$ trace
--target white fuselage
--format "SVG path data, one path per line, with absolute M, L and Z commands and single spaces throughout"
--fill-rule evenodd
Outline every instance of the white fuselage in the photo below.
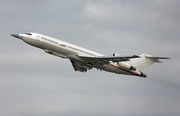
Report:
M 42 49 L 46 52 L 53 55 L 58 56 L 62 58 L 66 58 L 72 60 L 84 63 L 87 62 L 77 56 L 79 54 L 86 55 L 94 57 L 99 56 L 103 56 L 105 55 L 95 52 L 91 51 L 87 49 L 85 49 L 81 47 L 68 43 L 67 42 L 52 38 L 53 37 L 46 36 L 41 34 L 33 33 L 28 33 L 24 34 L 18 34 L 18 38 L 22 39 L 25 42 L 31 45 Z M 93 67 L 98 69 L 119 74 L 125 74 L 129 75 L 142 76 L 142 73 L 138 70 L 127 70 L 123 68 L 119 67 L 117 63 L 111 61 L 109 64 L 105 65 L 93 64 Z M 132 61 L 128 61 L 124 63 L 127 63 Z

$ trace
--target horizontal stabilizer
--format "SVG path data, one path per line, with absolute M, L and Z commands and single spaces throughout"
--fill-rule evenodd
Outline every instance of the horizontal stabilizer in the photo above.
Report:
M 163 63 L 158 59 L 171 59 L 167 57 L 155 57 L 148 55 L 146 57 L 153 60 L 158 63 Z

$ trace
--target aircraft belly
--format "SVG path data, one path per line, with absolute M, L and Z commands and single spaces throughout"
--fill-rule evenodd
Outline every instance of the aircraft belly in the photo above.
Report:
M 119 74 L 124 74 L 131 75 L 131 73 L 125 71 L 115 67 L 108 65 L 104 66 L 107 67 L 102 69 L 109 72 L 111 72 Z
M 66 55 L 71 54 L 73 53 L 68 51 L 64 49 L 63 49 L 57 45 L 53 44 L 55 45 L 47 43 L 46 43 L 42 41 L 37 40 L 28 38 L 24 38 L 23 41 L 26 42 L 26 43 L 38 48 L 44 49 L 56 52 L 60 54 Z
M 64 58 L 68 58 L 68 55 L 73 53 L 71 52 L 70 52 L 64 49 L 54 46 L 47 45 L 49 46 L 45 45 L 45 49 L 46 49 L 53 52 L 53 54 L 58 54 L 54 56 L 58 56 Z
M 34 39 L 28 38 L 23 38 L 22 40 L 28 44 L 33 46 L 36 47 L 44 49 L 43 48 L 43 44 L 41 42 Z

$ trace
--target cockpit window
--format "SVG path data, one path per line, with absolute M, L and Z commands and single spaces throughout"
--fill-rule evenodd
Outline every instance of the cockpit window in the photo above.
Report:
M 33 35 L 30 33 L 25 33 L 25 34 L 29 35 Z

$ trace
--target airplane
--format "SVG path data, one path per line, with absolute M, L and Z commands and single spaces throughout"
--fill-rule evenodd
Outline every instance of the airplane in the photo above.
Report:
M 150 55 L 144 53 L 140 55 L 134 55 L 128 56 L 120 55 L 115 53 L 111 56 L 107 56 L 87 49 L 68 43 L 42 34 L 28 32 L 24 34 L 11 34 L 11 36 L 15 37 L 22 40 L 26 43 L 35 47 L 42 49 L 47 53 L 56 56 L 67 59 L 69 59 L 75 71 L 86 72 L 91 69 L 93 68 L 97 68 L 97 69 L 118 74 L 130 75 L 137 76 L 145 78 L 147 77 L 146 74 L 142 73 L 142 69 L 143 70 L 151 65 L 156 62 L 159 63 L 163 63 L 158 59 L 171 59 L 167 57 L 154 57 Z

